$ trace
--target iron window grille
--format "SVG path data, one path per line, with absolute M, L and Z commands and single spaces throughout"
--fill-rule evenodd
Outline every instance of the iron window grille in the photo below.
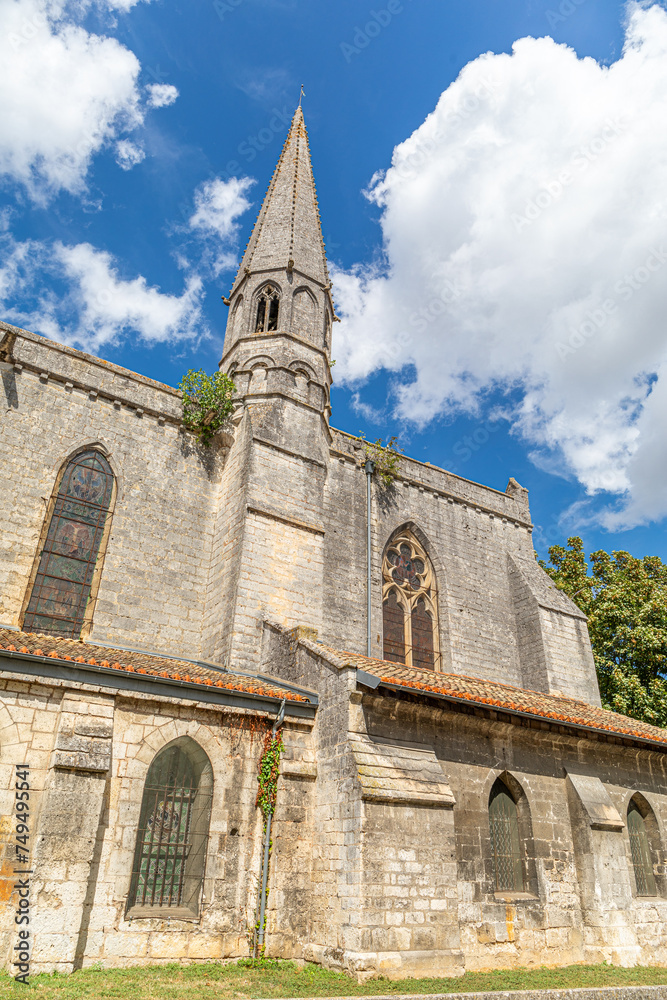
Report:
M 163 911 L 176 915 L 176 910 L 193 917 L 197 917 L 204 874 L 212 793 L 212 774 L 210 762 L 201 747 L 188 737 L 173 742 L 159 752 L 150 766 L 145 783 L 135 850 L 128 906 L 133 916 L 147 915 L 154 916 Z
M 501 785 L 496 785 L 492 791 L 489 806 L 489 815 L 495 887 L 496 891 L 524 891 L 524 882 L 520 843 L 517 806 L 508 790 Z
M 35 631 L 73 638 L 79 638 L 84 620 L 100 548 L 113 497 L 114 477 L 108 462 L 99 451 L 89 450 L 78 455 L 69 462 L 60 481 L 22 626 L 25 631 Z
M 628 811 L 627 819 L 632 859 L 637 890 L 637 894 L 643 896 L 656 896 L 656 886 L 645 820 L 636 804 L 631 802 Z

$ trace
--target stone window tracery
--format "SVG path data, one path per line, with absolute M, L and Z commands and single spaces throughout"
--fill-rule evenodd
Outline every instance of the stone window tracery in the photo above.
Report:
M 524 882 L 517 805 L 505 784 L 498 778 L 492 789 L 489 802 L 489 820 L 493 860 L 495 891 L 524 891 Z
M 279 292 L 275 287 L 269 284 L 264 287 L 258 296 L 255 332 L 257 333 L 277 331 L 278 327 L 279 303 Z
M 655 896 L 657 893 L 651 853 L 645 820 L 636 802 L 631 800 L 628 810 L 627 819 L 627 824 L 637 892 L 641 896 Z
M 212 795 L 212 768 L 206 752 L 190 737 L 182 737 L 169 744 L 158 753 L 149 767 L 143 793 L 128 904 L 133 916 L 148 915 L 153 916 L 161 910 L 174 915 L 176 910 L 187 910 L 190 915 L 198 916 L 204 874 Z
M 391 540 L 386 549 L 383 561 L 383 618 L 384 658 L 393 662 L 430 669 L 440 669 L 437 610 L 437 593 L 435 575 L 427 554 L 415 536 L 408 529 L 403 529 Z
M 91 590 L 114 493 L 114 476 L 106 459 L 99 451 L 92 449 L 77 455 L 66 465 L 54 498 L 45 537 L 22 624 L 24 631 L 35 631 L 79 639 L 91 594 Z

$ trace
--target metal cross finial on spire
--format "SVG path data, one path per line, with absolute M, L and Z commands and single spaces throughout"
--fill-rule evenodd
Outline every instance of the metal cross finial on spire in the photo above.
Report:
M 304 88 L 302 84 L 301 87 L 299 100 L 299 102 L 298 106 L 301 107 L 302 101 L 302 99 L 305 95 Z

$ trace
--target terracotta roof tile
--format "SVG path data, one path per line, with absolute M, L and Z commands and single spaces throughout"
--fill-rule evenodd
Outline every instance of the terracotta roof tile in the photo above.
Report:
M 87 643 L 73 639 L 23 632 L 0 628 L 0 652 L 5 651 L 23 653 L 76 663 L 83 663 L 119 671 L 164 678 L 268 697 L 307 702 L 308 698 L 296 692 L 282 687 L 278 681 L 273 682 L 228 671 L 223 667 L 164 657 L 157 654 L 130 651 Z
M 406 666 L 324 646 L 336 659 L 380 678 L 386 684 L 427 694 L 432 693 L 458 700 L 531 716 L 566 725 L 571 724 L 630 738 L 639 738 L 654 743 L 667 744 L 667 730 L 567 697 L 514 687 L 503 683 L 450 673 L 438 673 L 431 670 Z

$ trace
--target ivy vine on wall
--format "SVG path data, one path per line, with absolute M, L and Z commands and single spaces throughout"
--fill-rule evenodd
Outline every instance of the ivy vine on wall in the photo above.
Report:
M 260 759 L 259 766 L 258 780 L 259 786 L 256 799 L 256 804 L 262 811 L 265 821 L 269 815 L 273 815 L 275 808 L 280 760 L 280 756 L 284 749 L 281 730 L 278 730 L 274 736 L 270 731 L 265 736 L 263 752 Z

